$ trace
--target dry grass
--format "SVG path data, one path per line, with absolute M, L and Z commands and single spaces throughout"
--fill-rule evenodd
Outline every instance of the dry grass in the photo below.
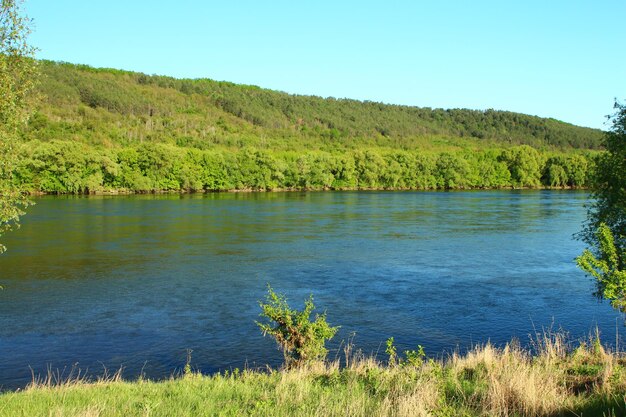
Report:
M 463 400 L 475 408 L 485 410 L 489 415 L 500 416 L 522 415 L 529 416 L 549 415 L 558 412 L 568 401 L 568 392 L 555 369 L 544 366 L 533 360 L 528 352 L 514 346 L 507 346 L 500 351 L 489 344 L 483 347 L 475 349 L 462 357 L 455 354 L 450 362 L 450 370 L 457 377 L 452 379 L 459 384 L 468 379 L 478 384 L 482 383 L 484 389 L 477 390 Z
M 30 384 L 24 389 L 29 390 L 56 389 L 64 387 L 83 386 L 86 384 L 97 385 L 123 381 L 123 367 L 112 373 L 105 368 L 103 369 L 103 373 L 96 377 L 95 379 L 75 364 L 69 370 L 63 369 L 63 370 L 48 368 L 46 375 L 36 375 L 31 367 L 32 380 Z

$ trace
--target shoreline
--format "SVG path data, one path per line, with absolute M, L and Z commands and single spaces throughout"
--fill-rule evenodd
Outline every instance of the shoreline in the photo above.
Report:
M 249 188 L 243 189 L 237 189 L 215 190 L 210 189 L 200 190 L 183 189 L 179 190 L 128 190 L 124 189 L 110 190 L 104 190 L 81 192 L 55 192 L 33 191 L 24 191 L 28 196 L 113 196 L 118 195 L 122 196 L 133 195 L 169 195 L 218 194 L 223 193 L 227 194 L 242 193 L 286 193 L 309 192 L 374 192 L 378 191 L 399 192 L 415 191 L 416 192 L 446 192 L 469 191 L 501 191 L 508 190 L 513 191 L 534 190 L 539 191 L 544 190 L 581 191 L 590 190 L 590 187 L 566 186 L 556 186 L 520 187 L 510 186 L 512 187 L 470 187 L 448 188 L 424 188 L 402 187 L 393 188 L 385 187 L 350 187 L 334 188 L 330 187 L 320 188 L 288 188 L 254 189 Z
M 121 371 L 91 380 L 79 373 L 61 379 L 52 372 L 21 390 L 0 392 L 0 415 L 42 415 L 103 416 L 153 415 L 158 416 L 227 415 L 310 416 L 420 416 L 443 415 L 484 416 L 551 416 L 622 415 L 626 410 L 626 360 L 621 352 L 606 351 L 597 337 L 574 347 L 559 333 L 538 336 L 536 354 L 512 341 L 501 349 L 489 344 L 479 345 L 464 354 L 454 353 L 442 359 L 411 359 L 402 357 L 384 362 L 360 354 L 346 346 L 346 361 L 316 361 L 295 369 L 234 369 L 207 375 L 193 370 L 193 363 L 187 363 L 184 369 L 163 380 L 152 380 L 140 377 L 134 380 L 123 379 Z

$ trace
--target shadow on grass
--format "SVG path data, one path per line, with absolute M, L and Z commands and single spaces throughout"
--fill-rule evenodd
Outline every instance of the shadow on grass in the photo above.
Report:
M 626 416 L 626 397 L 622 397 L 615 395 L 609 395 L 605 396 L 597 396 L 586 401 L 585 404 L 573 409 L 562 410 L 559 412 L 550 416 L 551 417 L 617 417 Z

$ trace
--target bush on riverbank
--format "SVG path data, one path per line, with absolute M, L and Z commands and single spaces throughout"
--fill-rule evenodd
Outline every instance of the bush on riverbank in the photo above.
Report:
M 34 385 L 21 392 L 11 392 L 0 395 L 0 416 L 173 416 L 246 415 L 289 416 L 295 415 L 354 416 L 615 416 L 626 414 L 626 360 L 620 355 L 606 352 L 597 341 L 570 350 L 559 335 L 539 340 L 536 356 L 512 342 L 501 350 L 489 345 L 478 347 L 464 355 L 455 354 L 445 360 L 429 360 L 417 366 L 386 366 L 370 358 L 352 354 L 344 368 L 337 362 L 317 362 L 301 368 L 278 371 L 237 371 L 209 376 L 191 374 L 161 382 L 140 380 L 133 382 L 116 379 L 90 383 L 78 380 L 57 384 L 46 382 Z
M 311 362 L 325 359 L 328 351 L 325 346 L 326 340 L 332 339 L 339 328 L 330 326 L 327 322 L 325 313 L 315 315 L 315 320 L 311 321 L 310 317 L 315 308 L 312 295 L 306 300 L 302 311 L 290 307 L 285 296 L 274 292 L 268 283 L 268 293 L 265 301 L 260 301 L 262 322 L 256 322 L 264 336 L 268 335 L 274 338 L 284 355 L 285 367 L 290 368 L 303 366 Z

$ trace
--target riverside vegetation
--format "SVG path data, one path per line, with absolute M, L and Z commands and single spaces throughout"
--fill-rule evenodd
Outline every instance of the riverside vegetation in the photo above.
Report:
M 594 174 L 593 189 L 594 204 L 589 209 L 587 222 L 580 236 L 591 247 L 576 259 L 580 268 L 596 279 L 597 289 L 596 293 L 599 297 L 609 299 L 614 308 L 619 309 L 622 313 L 626 312 L 626 106 L 616 101 L 615 105 L 616 113 L 610 117 L 612 124 L 611 128 L 604 137 L 603 144 L 606 150 L 599 156 Z
M 299 96 L 248 86 L 202 79 L 188 80 L 55 62 L 41 61 L 38 66 L 41 74 L 38 92 L 42 99 L 21 134 L 21 145 L 16 151 L 19 161 L 12 171 L 12 185 L 31 192 L 58 193 L 311 189 L 456 189 L 522 187 L 586 187 L 600 145 L 603 132 L 557 121 L 510 112 L 430 109 L 342 99 Z
M 16 168 L 19 147 L 18 138 L 19 129 L 23 127 L 31 113 L 33 101 L 33 91 L 38 77 L 37 68 L 34 59 L 34 49 L 25 41 L 30 31 L 29 26 L 30 20 L 21 14 L 18 3 L 13 0 L 0 0 L 0 7 L 0 238 L 5 233 L 19 226 L 19 217 L 24 214 L 23 209 L 30 204 L 23 191 L 14 180 L 13 174 Z M 0 242 L 0 254 L 4 253 L 5 247 Z
M 514 342 L 500 349 L 488 344 L 477 347 L 463 355 L 456 353 L 444 359 L 426 359 L 422 347 L 399 356 L 391 338 L 387 343 L 388 363 L 384 364 L 371 357 L 366 357 L 349 345 L 344 350 L 344 360 L 325 361 L 324 341 L 335 334 L 322 315 L 311 322 L 309 316 L 314 307 L 311 299 L 307 300 L 304 311 L 292 310 L 282 295 L 277 295 L 270 289 L 266 303 L 261 303 L 262 315 L 276 324 L 260 323 L 262 330 L 274 336 L 285 354 L 287 368 L 280 370 L 234 370 L 210 376 L 194 372 L 188 361 L 181 375 L 159 382 L 146 380 L 124 381 L 119 374 L 93 382 L 77 376 L 60 381 L 51 374 L 46 380 L 36 381 L 23 391 L 0 394 L 0 416 L 235 416 L 246 415 L 288 416 L 297 415 L 346 416 L 615 416 L 626 414 L 626 360 L 618 354 L 607 352 L 596 337 L 574 348 L 567 344 L 563 335 L 546 333 L 534 339 L 533 353 Z M 300 346 L 289 338 L 304 341 Z M 287 331 L 291 338 L 283 337 Z

